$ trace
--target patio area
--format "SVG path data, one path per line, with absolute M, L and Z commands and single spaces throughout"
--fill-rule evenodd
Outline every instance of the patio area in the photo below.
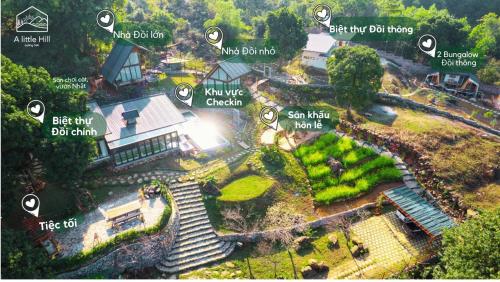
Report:
M 387 277 L 392 274 L 401 270 L 405 267 L 415 263 L 418 258 L 426 254 L 427 242 L 428 237 L 424 233 L 414 236 L 407 235 L 402 227 L 402 223 L 397 217 L 395 211 L 378 216 L 374 216 L 355 224 L 351 229 L 363 242 L 369 250 L 368 254 L 359 258 L 350 260 L 343 264 L 329 273 L 329 279 L 355 279 L 378 278 Z
M 78 218 L 78 226 L 74 228 L 66 229 L 56 233 L 55 238 L 61 246 L 61 255 L 64 257 L 71 256 L 83 251 L 89 250 L 98 244 L 103 243 L 123 232 L 131 230 L 142 230 L 154 225 L 159 221 L 162 214 L 167 203 L 161 196 L 140 201 L 140 211 L 142 214 L 143 222 L 138 219 L 132 220 L 122 225 L 118 228 L 112 228 L 110 222 L 105 219 L 106 212 L 113 208 L 138 201 L 138 192 L 133 192 L 122 197 L 108 200 L 92 211 Z

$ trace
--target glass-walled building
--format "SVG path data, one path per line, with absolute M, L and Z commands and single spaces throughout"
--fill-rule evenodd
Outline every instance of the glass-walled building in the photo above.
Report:
M 224 91 L 227 90 L 236 90 L 241 88 L 241 77 L 251 72 L 251 70 L 249 66 L 237 58 L 236 57 L 218 63 L 206 76 L 203 81 L 203 86 L 206 88 L 211 88 Z
M 104 117 L 107 128 L 105 135 L 96 142 L 98 147 L 97 151 L 99 155 L 96 160 L 112 160 L 115 167 L 123 166 L 149 158 L 164 154 L 168 154 L 179 151 L 179 137 L 182 126 L 186 121 L 185 117 L 175 106 L 165 94 L 150 96 L 126 101 L 101 107 L 95 102 L 89 104 L 90 110 Z
M 102 75 L 106 81 L 116 87 L 142 82 L 144 79 L 141 72 L 141 63 L 139 54 L 144 51 L 148 51 L 146 48 L 124 40 L 119 40 L 113 47 L 102 68 Z

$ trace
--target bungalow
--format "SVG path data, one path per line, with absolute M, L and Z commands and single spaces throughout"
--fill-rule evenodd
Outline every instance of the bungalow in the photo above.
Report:
M 330 57 L 334 49 L 348 44 L 344 41 L 339 41 L 335 39 L 327 33 L 322 33 L 316 34 L 308 33 L 308 39 L 306 47 L 302 49 L 301 64 L 308 67 L 312 67 L 321 70 L 326 70 L 326 61 L 328 57 Z
M 214 88 L 218 90 L 228 90 L 239 89 L 241 86 L 241 78 L 251 72 L 251 68 L 245 63 L 236 57 L 234 57 L 224 61 L 218 62 L 216 66 L 206 75 L 202 82 L 203 86 L 206 88 Z
M 426 75 L 425 83 L 434 88 L 455 94 L 460 94 L 471 97 L 477 97 L 479 89 L 479 81 L 474 75 L 470 74 L 452 73 L 448 73 L 443 75 L 437 72 Z
M 164 93 L 120 102 L 100 107 L 95 101 L 88 104 L 91 111 L 104 117 L 107 128 L 105 134 L 97 139 L 97 148 L 98 156 L 94 161 L 92 165 L 105 162 L 112 162 L 115 169 L 124 168 L 144 162 L 144 161 L 178 153 L 189 153 L 201 151 L 210 151 L 230 144 L 214 128 L 202 123 L 196 115 L 190 111 L 180 111 Z
M 102 74 L 105 80 L 116 88 L 127 85 L 143 82 L 144 78 L 141 71 L 141 65 L 139 52 L 148 51 L 147 49 L 134 43 L 123 40 L 119 40 L 114 46 L 107 58 L 102 68 Z

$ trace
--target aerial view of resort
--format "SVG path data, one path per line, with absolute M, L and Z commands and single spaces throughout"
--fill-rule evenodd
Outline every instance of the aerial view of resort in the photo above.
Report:
M 265 280 L 466 279 L 500 279 L 500 53 L 500 0 L 1 0 L 1 279 L 104 279 Z

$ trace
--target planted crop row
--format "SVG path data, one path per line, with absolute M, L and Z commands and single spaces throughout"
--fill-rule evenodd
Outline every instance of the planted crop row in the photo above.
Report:
M 359 166 L 355 168 L 348 170 L 340 176 L 340 183 L 351 182 L 361 177 L 369 172 L 379 168 L 390 166 L 394 166 L 394 162 L 391 158 L 384 156 L 380 156 Z
M 379 170 L 375 173 L 369 175 L 356 180 L 354 188 L 347 185 L 343 185 L 333 186 L 328 188 L 320 192 L 315 195 L 315 201 L 321 204 L 329 204 L 335 201 L 354 197 L 359 195 L 359 194 L 367 192 L 377 185 L 386 182 L 397 181 L 401 179 L 401 172 L 397 168 L 393 167 L 384 167 Z

